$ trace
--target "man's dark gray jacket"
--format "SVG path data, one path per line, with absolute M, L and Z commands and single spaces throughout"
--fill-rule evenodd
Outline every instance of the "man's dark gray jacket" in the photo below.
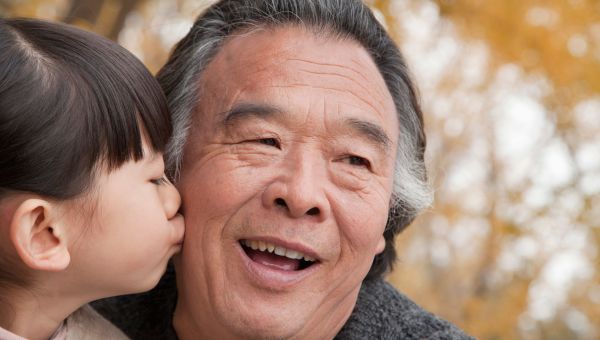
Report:
M 335 339 L 473 339 L 451 324 L 424 310 L 396 290 L 390 285 L 382 280 L 364 281 L 356 305 L 351 316 Z M 178 339 L 170 323 L 174 311 L 177 295 L 173 270 L 170 266 L 167 272 L 157 287 L 148 293 L 120 297 L 99 301 L 93 304 L 96 309 L 121 329 L 134 340 L 141 339 L 165 340 Z

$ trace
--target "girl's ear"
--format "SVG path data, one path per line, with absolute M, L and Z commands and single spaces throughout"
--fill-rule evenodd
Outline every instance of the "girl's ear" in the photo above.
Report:
M 26 265 L 31 268 L 36 270 L 51 271 L 60 271 L 66 269 L 70 262 L 70 255 L 67 244 L 67 239 L 64 228 L 55 217 L 63 215 L 57 213 L 58 207 L 48 201 L 37 198 L 30 198 L 23 201 L 16 209 L 11 220 L 10 227 L 10 238 L 19 256 Z

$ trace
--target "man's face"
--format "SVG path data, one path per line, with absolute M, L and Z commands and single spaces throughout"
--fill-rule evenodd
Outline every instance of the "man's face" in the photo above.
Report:
M 202 101 L 195 115 L 184 153 L 184 161 L 179 184 L 187 228 L 182 256 L 177 260 L 179 299 L 174 321 L 181 338 L 206 337 L 223 338 L 227 335 L 248 338 L 333 338 L 351 313 L 362 281 L 369 270 L 374 256 L 386 246 L 383 236 L 391 195 L 398 126 L 393 101 L 380 74 L 367 52 L 355 42 L 320 37 L 299 28 L 290 27 L 237 35 L 229 40 L 206 69 L 201 80 Z

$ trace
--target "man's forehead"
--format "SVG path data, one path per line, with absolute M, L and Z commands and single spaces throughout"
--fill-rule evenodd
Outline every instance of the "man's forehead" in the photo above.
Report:
M 203 76 L 203 88 L 210 87 L 210 91 L 204 93 L 202 102 L 209 100 L 217 101 L 222 110 L 229 110 L 238 100 L 248 100 L 249 96 L 284 100 L 285 89 L 291 87 L 304 87 L 325 93 L 330 105 L 345 106 L 344 110 L 352 109 L 366 111 L 381 117 L 391 114 L 395 120 L 395 106 L 383 79 L 367 51 L 356 42 L 325 36 L 317 36 L 312 32 L 296 27 L 284 27 L 286 28 L 268 29 L 233 36 L 226 42 L 211 64 L 206 69 Z
M 238 80 L 240 75 L 254 75 L 258 77 L 284 71 L 290 64 L 310 71 L 317 68 L 328 69 L 327 71 L 343 73 L 345 71 L 364 81 L 370 81 L 377 86 L 377 91 L 387 91 L 382 77 L 367 51 L 358 43 L 348 39 L 344 39 L 328 34 L 319 35 L 304 28 L 293 26 L 286 26 L 277 28 L 267 28 L 234 35 L 228 39 L 211 64 L 228 70 L 229 79 Z

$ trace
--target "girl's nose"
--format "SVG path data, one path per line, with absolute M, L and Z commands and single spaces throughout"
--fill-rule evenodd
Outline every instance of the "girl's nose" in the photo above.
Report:
M 181 197 L 179 193 L 173 184 L 169 180 L 169 182 L 165 184 L 162 188 L 163 192 L 162 194 L 163 198 L 163 203 L 166 215 L 168 219 L 173 218 L 177 213 L 180 207 L 181 203 Z

